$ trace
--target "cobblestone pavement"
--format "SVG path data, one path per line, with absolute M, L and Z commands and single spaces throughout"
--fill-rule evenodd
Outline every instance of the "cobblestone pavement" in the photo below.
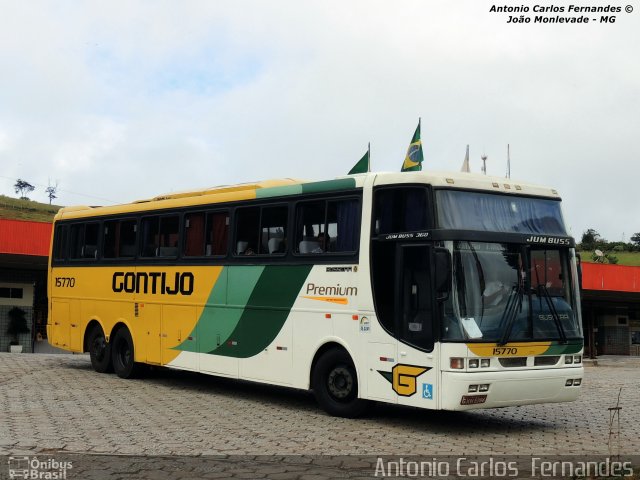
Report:
M 576 403 L 527 406 L 470 412 L 435 412 L 378 404 L 367 418 L 352 420 L 330 417 L 319 409 L 310 393 L 183 372 L 160 370 L 140 380 L 123 380 L 114 375 L 99 374 L 93 371 L 87 355 L 0 354 L 0 455 L 65 453 L 136 455 L 498 455 L 608 454 L 609 407 L 615 407 L 620 389 L 621 423 L 620 454 L 635 455 L 640 449 L 640 362 L 606 362 L 587 368 L 581 397 Z

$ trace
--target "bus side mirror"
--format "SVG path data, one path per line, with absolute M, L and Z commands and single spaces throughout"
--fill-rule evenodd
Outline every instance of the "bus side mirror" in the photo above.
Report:
M 582 291 L 582 276 L 583 278 L 582 270 L 581 257 L 579 253 L 576 253 L 576 260 L 577 270 L 579 289 L 581 293 Z
M 451 262 L 451 255 L 448 249 L 441 248 L 435 248 L 435 281 L 436 297 L 438 301 L 444 301 L 448 298 L 450 290 L 452 273 Z

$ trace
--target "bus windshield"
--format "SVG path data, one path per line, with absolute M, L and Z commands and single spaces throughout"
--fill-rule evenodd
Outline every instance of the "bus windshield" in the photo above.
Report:
M 504 344 L 510 341 L 561 340 L 580 338 L 581 334 L 576 307 L 576 298 L 570 266 L 569 249 L 547 248 L 536 248 L 518 244 L 458 241 L 448 242 L 453 254 L 453 284 L 452 293 L 445 304 L 442 337 L 445 341 L 475 340 Z

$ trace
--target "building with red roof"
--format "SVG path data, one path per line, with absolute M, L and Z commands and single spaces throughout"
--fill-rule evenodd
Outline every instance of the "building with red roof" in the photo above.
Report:
M 47 265 L 53 224 L 45 222 L 26 221 L 0 218 L 0 351 L 7 351 L 11 339 L 7 334 L 8 312 L 16 307 L 24 311 L 29 326 L 31 332 L 19 335 L 19 342 L 27 353 L 32 351 L 34 340 L 46 337 L 47 302 Z

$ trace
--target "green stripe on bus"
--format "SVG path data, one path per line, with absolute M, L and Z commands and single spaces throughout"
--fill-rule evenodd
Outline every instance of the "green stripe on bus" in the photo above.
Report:
M 313 193 L 318 193 L 352 189 L 356 187 L 355 179 L 351 178 L 340 179 L 300 184 L 266 188 L 256 190 L 256 198 L 266 198 L 293 195 L 304 193 L 306 194 Z
M 276 187 L 272 187 L 260 189 L 256 189 L 256 198 L 264 198 L 284 196 L 290 195 L 294 195 L 302 193 L 302 185 L 298 184 L 299 185 L 291 185 Z
M 331 191 L 346 190 L 355 188 L 356 183 L 354 178 L 346 178 L 344 179 L 340 179 L 302 184 L 303 193 L 318 193 Z
M 254 289 L 239 322 L 226 343 L 209 352 L 210 354 L 241 358 L 247 358 L 258 354 L 271 344 L 282 328 L 296 300 L 298 294 L 312 267 L 311 265 L 301 265 L 297 266 L 266 266 Z
M 573 354 L 577 353 L 583 348 L 583 344 L 582 340 L 577 342 L 573 342 L 566 344 L 560 344 L 557 342 L 553 342 L 543 355 L 550 355 Z
M 194 330 L 189 336 L 196 336 L 197 342 L 184 342 L 175 349 L 187 351 L 210 352 L 226 342 L 239 323 L 251 295 L 264 270 L 265 266 L 235 266 L 233 267 L 225 267 L 222 271 L 208 298 L 207 303 L 198 321 Z M 197 343 L 197 348 L 190 344 L 191 343 Z

